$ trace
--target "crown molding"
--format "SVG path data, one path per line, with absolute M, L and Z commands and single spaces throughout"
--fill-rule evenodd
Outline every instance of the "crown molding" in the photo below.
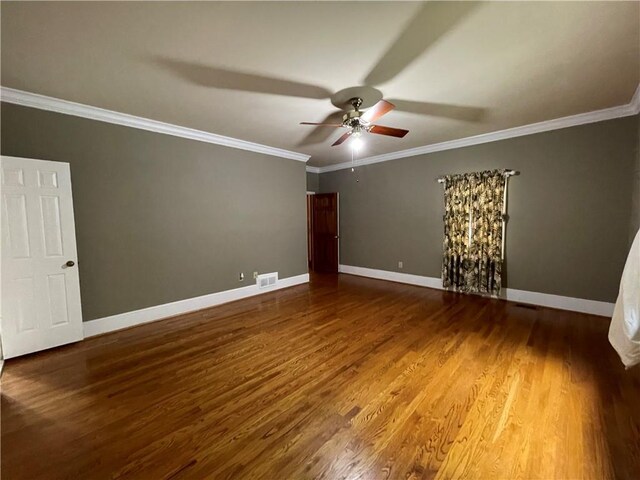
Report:
M 189 128 L 78 103 L 6 87 L 0 87 L 0 100 L 4 102 L 125 126 L 234 148 L 305 162 L 309 160 L 309 155 Z M 625 105 L 560 118 L 464 138 L 368 157 L 351 162 L 347 162 L 321 167 L 307 166 L 306 171 L 312 173 L 323 173 L 414 156 L 487 143 L 565 128 L 635 115 L 640 113 L 640 84 L 630 102 Z
M 460 148 L 550 131 L 635 115 L 640 113 L 640 84 L 631 101 L 625 105 L 564 117 L 517 127 L 444 142 L 363 158 L 358 160 L 318 167 L 318 173 L 324 173 L 399 159 L 419 155 Z M 307 170 L 315 167 L 307 166 Z
M 308 161 L 309 155 L 211 133 L 118 112 L 33 93 L 5 87 L 0 87 L 0 100 L 4 102 L 105 122 L 198 141 L 213 144 L 304 162 Z

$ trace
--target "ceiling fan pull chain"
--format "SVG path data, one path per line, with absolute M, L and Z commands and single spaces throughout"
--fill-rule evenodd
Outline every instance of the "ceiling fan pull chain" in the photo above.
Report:
M 355 171 L 354 166 L 354 149 L 351 149 L 351 156 L 352 164 L 351 171 L 353 172 Z

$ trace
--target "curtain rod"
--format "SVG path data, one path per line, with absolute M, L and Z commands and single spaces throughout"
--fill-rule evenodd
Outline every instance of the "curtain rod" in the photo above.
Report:
M 512 170 L 506 170 L 504 174 L 505 177 L 509 177 L 512 176 L 517 175 L 520 173 L 518 171 Z M 446 180 L 445 179 L 444 177 L 438 177 L 437 180 L 438 183 L 444 184 Z

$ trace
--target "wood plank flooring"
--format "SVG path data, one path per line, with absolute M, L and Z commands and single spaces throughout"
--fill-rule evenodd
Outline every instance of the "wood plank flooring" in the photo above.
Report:
M 7 362 L 2 381 L 2 479 L 115 478 L 170 479 L 447 479 L 451 478 L 490 479 L 640 479 L 640 375 L 638 370 L 625 371 L 607 341 L 607 319 L 344 275 L 314 276 L 312 283 L 98 337 L 73 345 Z

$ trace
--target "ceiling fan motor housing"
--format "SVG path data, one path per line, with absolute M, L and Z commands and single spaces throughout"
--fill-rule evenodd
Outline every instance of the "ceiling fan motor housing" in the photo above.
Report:
M 354 109 L 347 112 L 343 115 L 343 126 L 354 129 L 354 133 L 366 130 L 366 126 L 365 122 L 360 119 L 362 113 L 359 109 L 363 102 L 361 98 L 356 97 L 349 100 Z
M 343 125 L 352 128 L 359 127 L 363 124 L 360 118 L 363 113 L 358 110 L 352 110 L 347 112 L 343 116 Z

